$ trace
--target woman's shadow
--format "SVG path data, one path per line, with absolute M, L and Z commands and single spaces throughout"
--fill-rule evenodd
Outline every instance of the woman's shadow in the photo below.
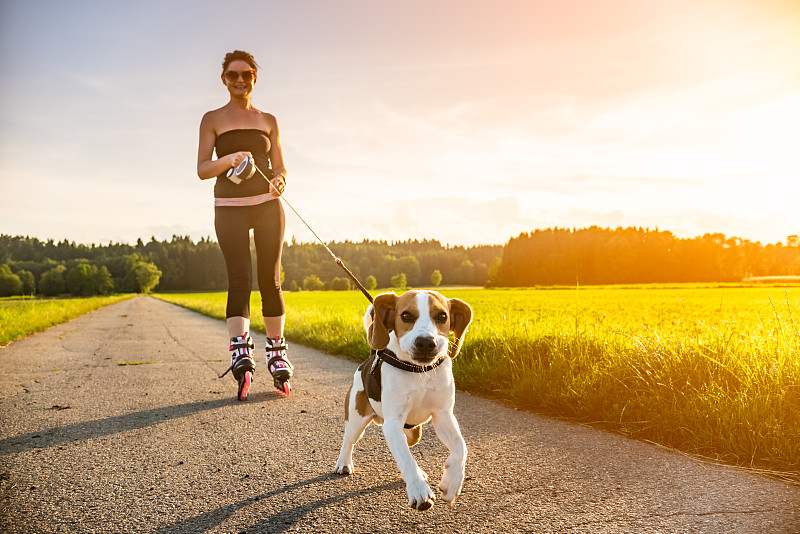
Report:
M 59 445 L 66 443 L 85 440 L 152 426 L 162 422 L 195 414 L 204 411 L 240 403 L 234 397 L 188 403 L 140 411 L 127 414 L 51 428 L 20 435 L 8 437 L 0 440 L 0 457 Z M 262 392 L 250 396 L 247 404 L 281 400 L 281 395 L 276 392 Z

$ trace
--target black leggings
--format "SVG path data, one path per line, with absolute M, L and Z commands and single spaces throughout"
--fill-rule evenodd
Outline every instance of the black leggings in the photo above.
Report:
M 252 287 L 252 269 L 249 230 L 253 229 L 257 261 L 257 280 L 262 299 L 262 311 L 264 317 L 276 317 L 284 315 L 285 309 L 280 282 L 280 266 L 285 227 L 285 216 L 281 202 L 276 199 L 253 206 L 215 206 L 215 228 L 218 241 L 225 260 L 228 278 L 228 293 L 226 317 L 250 317 L 250 295 Z

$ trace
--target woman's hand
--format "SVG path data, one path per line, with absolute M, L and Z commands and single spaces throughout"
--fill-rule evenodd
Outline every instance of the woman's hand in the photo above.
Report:
M 285 189 L 285 179 L 283 175 L 279 175 L 270 180 L 270 181 L 275 188 L 271 188 L 272 196 L 276 198 L 280 197 L 283 193 Z
M 235 168 L 247 157 L 252 157 L 251 153 L 247 151 L 241 151 L 230 154 L 226 156 L 230 161 L 230 167 Z

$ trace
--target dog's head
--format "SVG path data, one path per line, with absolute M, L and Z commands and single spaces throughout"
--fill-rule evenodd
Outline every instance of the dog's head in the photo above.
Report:
M 375 350 L 385 349 L 390 342 L 389 332 L 395 331 L 401 350 L 418 364 L 430 364 L 447 350 L 450 332 L 454 333 L 455 341 L 449 352 L 450 358 L 455 358 L 460 351 L 466 330 L 472 319 L 472 308 L 460 299 L 447 299 L 436 291 L 409 291 L 400 296 L 393 293 L 387 293 L 376 296 L 373 303 L 374 318 L 368 329 L 368 339 L 370 347 Z M 405 355 L 397 354 L 401 359 Z

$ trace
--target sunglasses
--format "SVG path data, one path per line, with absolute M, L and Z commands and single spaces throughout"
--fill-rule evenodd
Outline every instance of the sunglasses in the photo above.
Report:
M 255 77 L 255 73 L 251 70 L 245 71 L 233 71 L 229 70 L 224 73 L 224 76 L 227 81 L 232 83 L 237 81 L 241 78 L 246 84 L 252 82 Z

